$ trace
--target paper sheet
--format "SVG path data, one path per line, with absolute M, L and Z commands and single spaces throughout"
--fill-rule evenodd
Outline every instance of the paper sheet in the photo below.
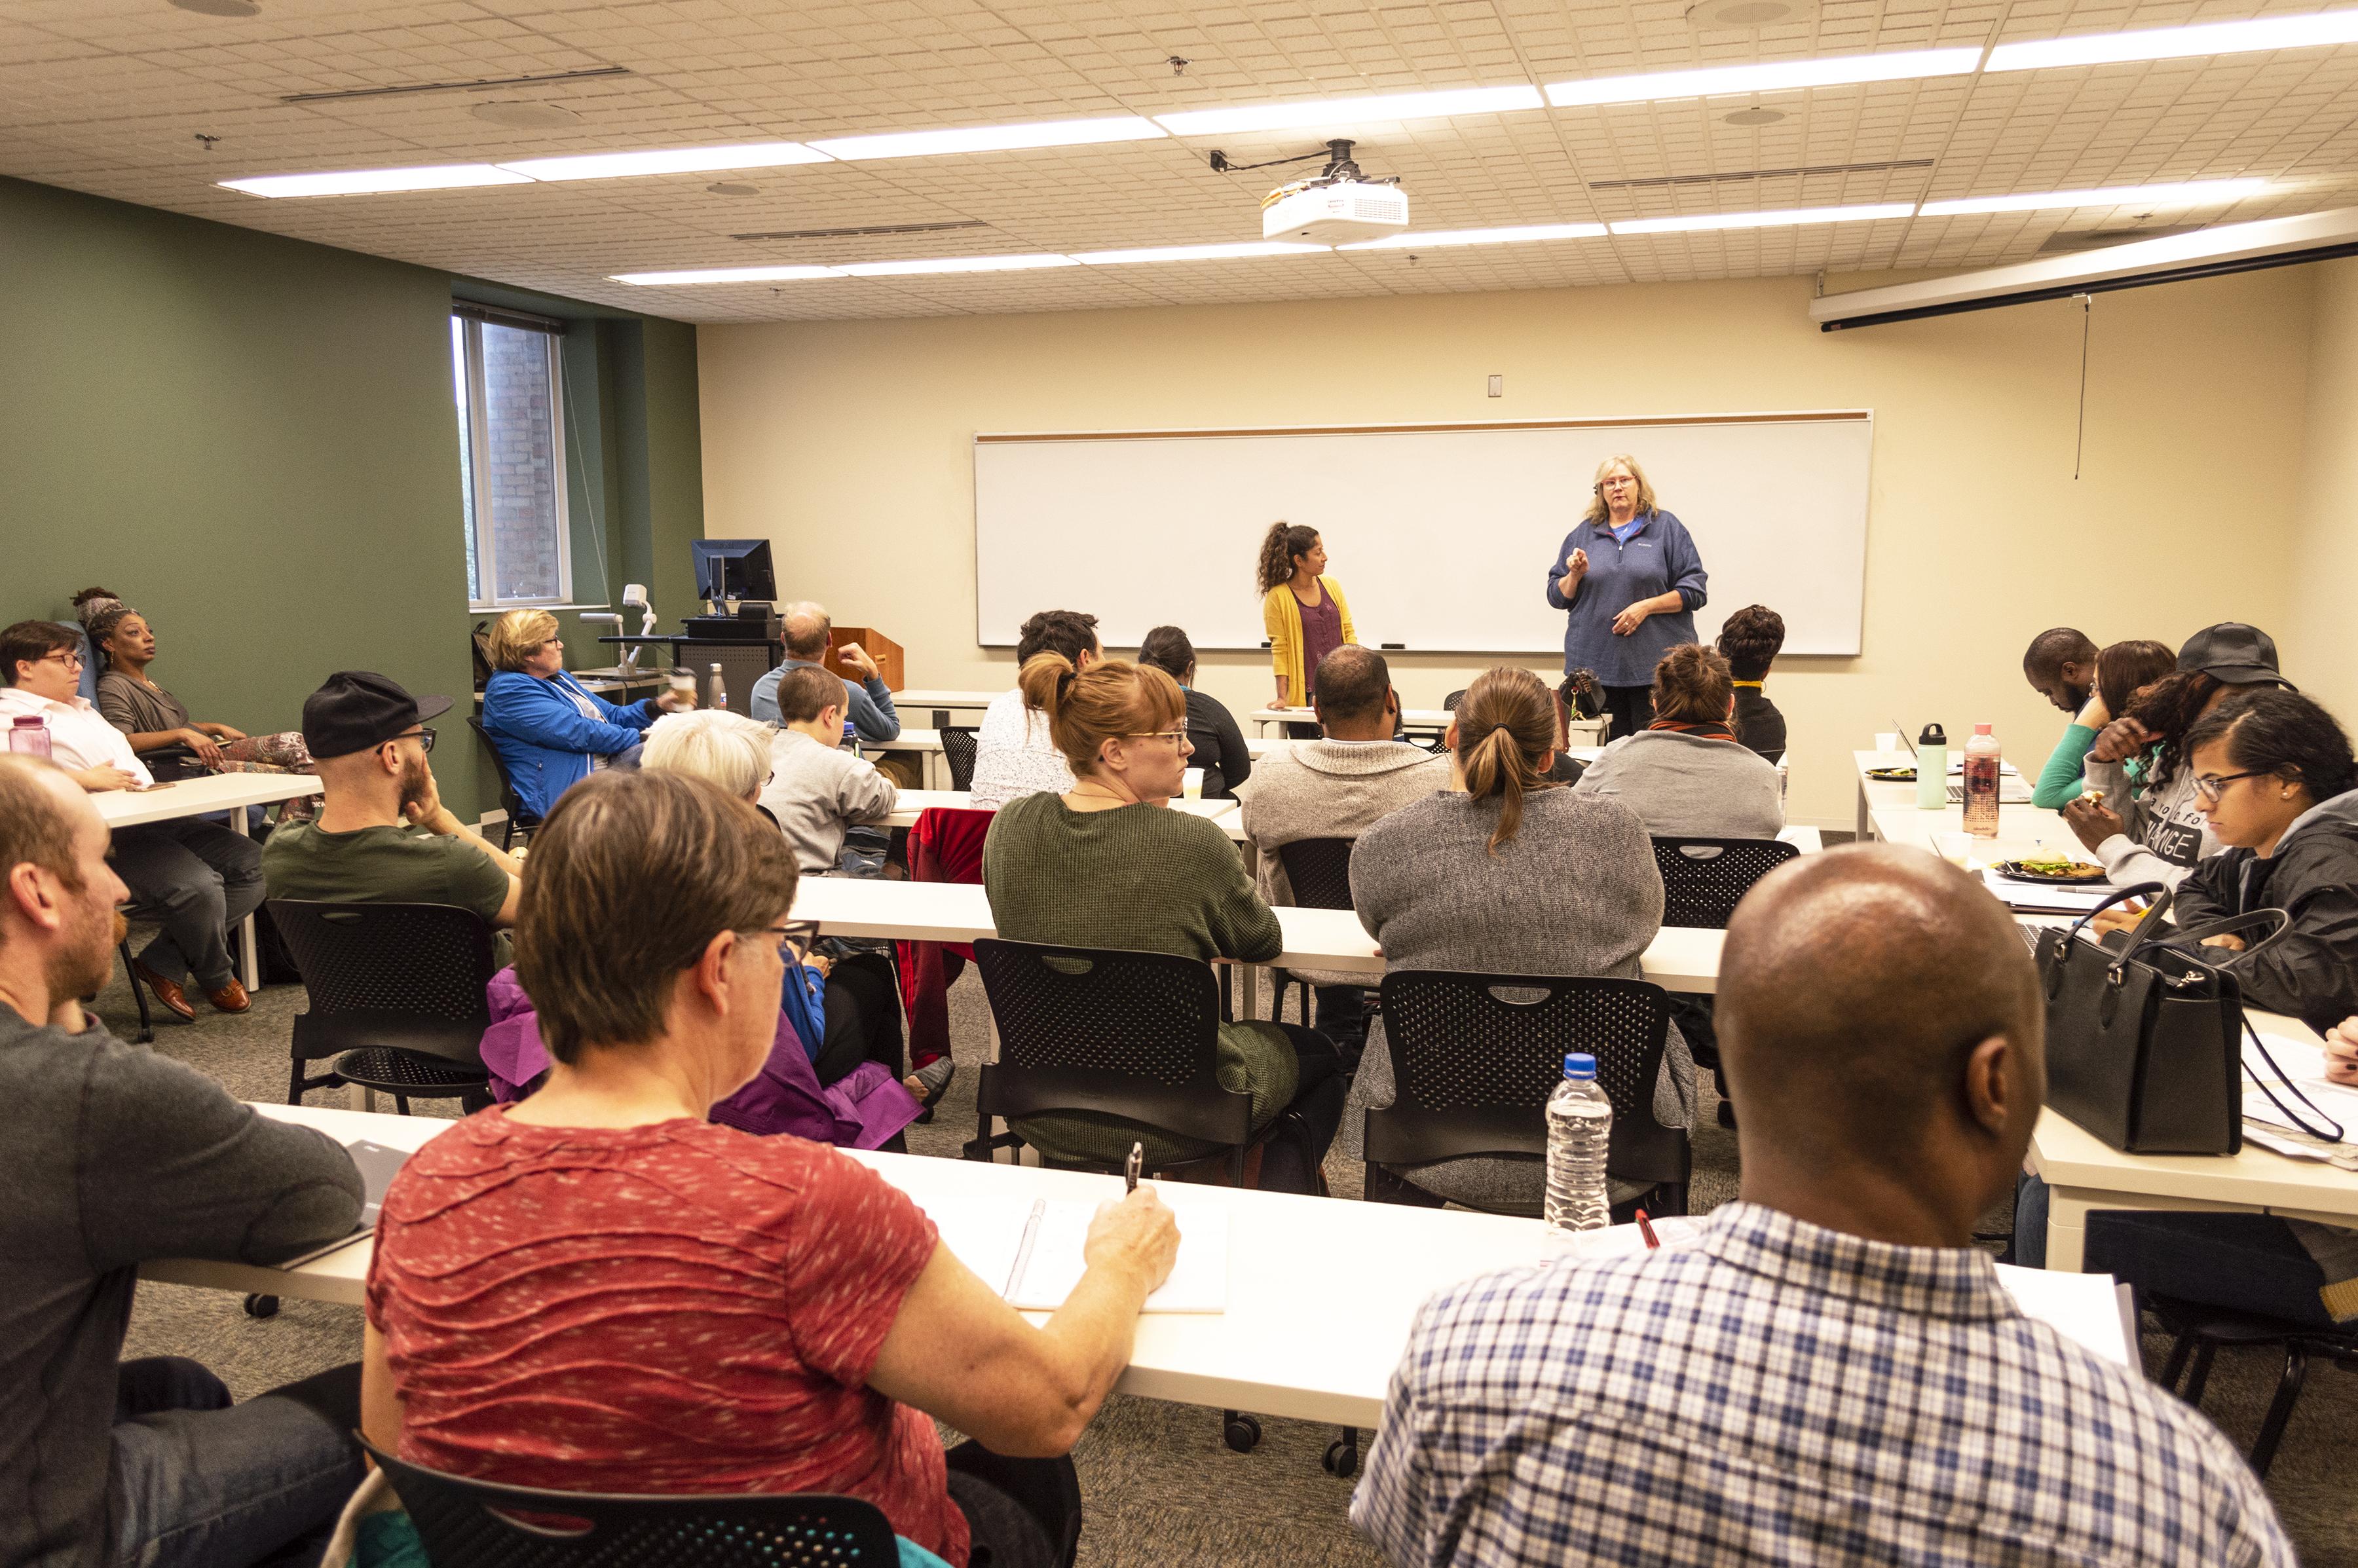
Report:
M 2358 1089 L 2328 1082 L 2323 1047 L 2312 1042 L 2265 1032 L 2258 1037 L 2268 1054 L 2265 1057 L 2247 1033 L 2240 1047 L 2246 1077 L 2241 1109 L 2250 1136 L 2279 1152 L 2335 1162 L 2358 1162 Z M 2329 1122 L 2343 1129 L 2340 1145 L 2319 1138 L 2316 1133 L 2331 1131 Z M 2274 1085 L 2274 1097 L 2259 1084 Z
M 2078 885 L 2053 885 L 2017 881 L 2006 877 L 1993 868 L 1984 871 L 1984 881 L 1991 892 L 2010 908 L 2022 912 L 2082 914 L 2093 910 L 2120 890 L 2107 882 Z
M 2124 1367 L 2139 1368 L 2113 1277 L 2106 1275 L 2033 1270 L 2001 1264 L 1996 1266 L 2001 1282 L 2026 1315 L 2043 1323 L 2097 1355 Z
M 1033 1200 L 1010 1196 L 968 1195 L 932 1197 L 920 1204 L 951 1252 L 1012 1304 L 1022 1310 L 1053 1310 L 1061 1305 L 1085 1272 L 1084 1244 L 1097 1205 L 1084 1200 Z M 1145 1312 L 1225 1313 L 1229 1269 L 1229 1215 L 1225 1204 L 1170 1200 L 1168 1187 L 1163 1189 L 1183 1238 L 1171 1277 L 1145 1302 Z

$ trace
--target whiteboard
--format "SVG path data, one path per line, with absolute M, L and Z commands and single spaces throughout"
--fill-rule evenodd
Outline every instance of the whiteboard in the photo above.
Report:
M 1593 470 L 1606 455 L 1634 453 L 1667 509 L 1692 531 L 1710 580 L 1697 633 L 1707 643 L 1729 611 L 1758 601 L 1784 616 L 1788 654 L 1855 655 L 1860 649 L 1873 416 L 1865 410 L 1499 424 L 979 435 L 974 440 L 978 640 L 984 646 L 1013 646 L 1024 618 L 1051 607 L 1095 612 L 1108 647 L 1132 647 L 1154 625 L 1179 624 L 1200 649 L 1256 649 L 1266 640 L 1253 574 L 1260 540 L 1275 519 L 1319 529 L 1363 643 L 1441 653 L 1560 654 L 1565 616 L 1544 602 L 1545 577 L 1588 503 Z

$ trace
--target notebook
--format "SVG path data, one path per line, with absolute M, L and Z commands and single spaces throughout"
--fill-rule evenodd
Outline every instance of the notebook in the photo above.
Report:
M 384 1197 L 390 1184 L 411 1153 L 367 1140 L 358 1140 L 344 1144 L 365 1184 L 363 1205 L 358 1226 L 344 1236 L 278 1266 L 291 1270 L 338 1249 L 372 1232 L 380 1216 Z
M 919 1205 L 936 1226 L 941 1241 L 979 1277 L 1019 1310 L 1052 1311 L 1061 1306 L 1085 1272 L 1084 1244 L 1098 1206 L 1095 1202 L 978 1195 L 944 1196 L 923 1199 Z M 1183 1201 L 1170 1202 L 1181 1234 L 1181 1246 L 1170 1278 L 1145 1301 L 1146 1313 L 1225 1313 L 1229 1272 L 1229 1215 L 1225 1204 Z

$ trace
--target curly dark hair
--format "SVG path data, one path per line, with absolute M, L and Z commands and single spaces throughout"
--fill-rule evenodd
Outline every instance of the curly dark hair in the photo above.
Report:
M 2123 717 L 2133 719 L 2159 739 L 2145 780 L 2147 790 L 2163 789 L 2188 755 L 2186 739 L 2213 696 L 2222 689 L 2222 683 L 2201 671 L 2174 671 L 2143 689 L 2129 704 Z
M 1041 653 L 1052 651 L 1061 654 L 1077 668 L 1082 654 L 1097 654 L 1100 646 L 1097 632 L 1098 619 L 1094 614 L 1060 610 L 1035 612 L 1020 628 L 1017 654 L 1019 668 Z
M 2349 739 L 2333 717 L 2314 700 L 2298 693 L 2272 687 L 2236 692 L 2192 726 L 2184 741 L 2189 757 L 2197 748 L 2224 740 L 2232 764 L 2236 770 L 2268 773 L 2306 787 L 2314 802 L 2331 799 L 2358 785 L 2358 765 Z
M 2140 690 L 2176 671 L 2178 655 L 2167 644 L 2148 640 L 2128 640 L 2107 645 L 2096 655 L 2097 674 L 2096 688 L 2107 712 L 2116 717 L 2127 712 Z
M 1785 626 L 1780 614 L 1757 603 L 1730 613 L 1715 641 L 1716 649 L 1728 660 L 1735 679 L 1749 681 L 1764 680 L 1785 639 Z
M 1294 557 L 1309 554 L 1319 543 L 1319 533 L 1314 528 L 1280 522 L 1273 524 L 1265 535 L 1257 559 L 1256 577 L 1259 591 L 1265 595 L 1293 577 Z

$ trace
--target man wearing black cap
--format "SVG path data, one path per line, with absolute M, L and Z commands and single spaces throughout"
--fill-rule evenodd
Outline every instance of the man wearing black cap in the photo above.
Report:
M 280 826 L 265 847 L 263 868 L 271 897 L 335 903 L 434 903 L 471 909 L 497 927 L 512 926 L 515 917 L 521 864 L 491 845 L 442 806 L 428 758 L 437 733 L 424 723 L 451 708 L 448 697 L 415 697 L 389 677 L 368 672 L 339 672 L 305 701 L 301 729 L 325 789 L 316 821 Z M 500 961 L 507 962 L 508 938 L 503 930 L 498 939 Z
M 2198 721 L 2233 691 L 2269 687 L 2298 689 L 2279 673 L 2276 645 L 2268 634 L 2247 623 L 2223 622 L 2199 631 L 2180 647 L 2177 671 L 2141 691 L 2125 713 L 2104 729 L 2087 752 L 2084 778 L 2091 795 L 2102 792 L 2104 805 L 2087 797 L 2068 804 L 2061 814 L 2084 845 L 2102 860 L 2115 885 L 2156 881 L 2174 888 L 2201 860 L 2221 851 L 2198 805 L 2190 758 L 2184 755 L 2184 738 Z M 2133 789 L 2124 763 L 2139 760 L 2144 770 Z

